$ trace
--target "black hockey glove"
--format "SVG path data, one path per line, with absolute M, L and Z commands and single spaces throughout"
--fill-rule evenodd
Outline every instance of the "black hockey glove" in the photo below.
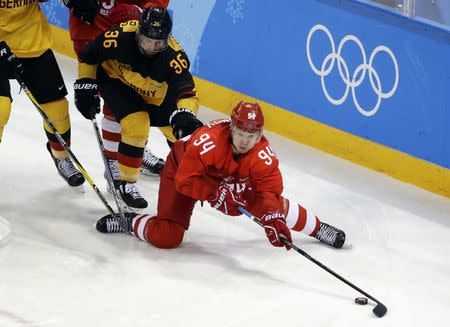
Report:
M 186 109 L 179 109 L 174 111 L 169 119 L 169 122 L 172 128 L 173 135 L 175 136 L 177 140 L 182 138 L 193 133 L 196 129 L 203 126 L 203 123 L 199 120 L 197 118 L 190 110 Z
M 96 114 L 100 113 L 100 99 L 98 93 L 98 86 L 96 80 L 89 78 L 84 78 L 80 79 L 77 79 L 74 85 L 75 100 L 75 104 L 78 110 L 85 118 L 90 120 L 94 119 Z
M 23 82 L 23 78 L 24 68 L 21 61 L 11 52 L 11 50 L 5 41 L 1 41 L 0 44 L 0 62 L 1 62 L 10 69 L 18 81 L 21 83 Z
M 63 2 L 72 12 L 74 16 L 84 21 L 89 24 L 92 24 L 99 10 L 99 5 L 97 0 L 63 0 Z

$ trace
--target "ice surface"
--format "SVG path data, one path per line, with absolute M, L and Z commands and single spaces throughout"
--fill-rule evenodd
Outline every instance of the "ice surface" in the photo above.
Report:
M 235 218 L 226 217 L 210 208 L 197 206 L 182 247 L 174 250 L 159 250 L 128 235 L 102 235 L 92 226 L 107 211 L 86 182 L 85 195 L 68 187 L 58 175 L 46 149 L 41 118 L 23 92 L 19 96 L 17 83 L 12 81 L 13 111 L 0 146 L 0 215 L 8 219 L 14 228 L 11 242 L 0 249 L 0 326 L 62 326 L 66 327 L 99 326 L 185 326 L 205 327 L 218 326 L 315 326 L 431 326 L 446 322 L 450 301 L 450 200 L 272 134 L 267 133 L 280 159 L 286 191 L 327 222 L 343 229 L 353 244 L 353 249 L 335 250 L 303 235 L 294 234 L 294 242 L 308 253 L 383 302 L 390 310 L 381 320 L 372 314 L 373 305 L 359 306 L 353 300 L 360 294 L 316 266 L 294 251 L 288 252 L 270 246 L 259 226 L 243 217 Z M 76 64 L 74 60 L 58 55 L 70 94 L 73 143 L 72 149 L 96 183 L 104 190 L 103 168 L 91 123 L 83 118 L 74 108 L 72 85 L 76 75 Z M 139 184 L 144 196 L 150 201 L 150 212 L 155 210 L 158 181 L 142 176 Z M 151 146 L 156 155 L 165 156 L 169 150 L 160 132 L 155 128 L 151 133 Z M 223 116 L 202 107 L 199 116 L 205 121 Z

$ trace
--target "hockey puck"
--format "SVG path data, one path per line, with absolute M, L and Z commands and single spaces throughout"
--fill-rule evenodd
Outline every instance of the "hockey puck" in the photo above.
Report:
M 359 304 L 360 305 L 366 305 L 368 303 L 368 299 L 365 297 L 358 297 L 356 298 L 355 299 L 355 303 Z

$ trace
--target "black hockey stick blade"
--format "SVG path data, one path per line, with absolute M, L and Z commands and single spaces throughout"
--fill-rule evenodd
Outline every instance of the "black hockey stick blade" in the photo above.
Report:
M 387 307 L 380 302 L 377 302 L 377 304 L 375 308 L 373 309 L 373 313 L 378 317 L 380 318 L 384 316 L 387 312 Z

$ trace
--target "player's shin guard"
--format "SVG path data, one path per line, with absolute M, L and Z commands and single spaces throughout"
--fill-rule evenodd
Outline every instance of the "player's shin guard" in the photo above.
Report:
M 71 143 L 70 131 L 70 120 L 68 110 L 68 103 L 65 97 L 58 100 L 47 103 L 41 105 L 44 112 L 54 124 L 56 129 L 61 135 L 65 142 L 66 142 L 69 147 Z M 47 124 L 44 121 L 44 128 L 50 145 L 51 151 L 52 156 L 57 159 L 64 159 L 68 158 L 68 153 L 60 143 Z
M 150 122 L 148 112 L 143 111 L 130 114 L 121 120 L 121 128 L 122 134 L 118 149 L 119 185 L 119 189 L 122 199 L 128 207 L 142 209 L 147 207 L 148 203 L 140 194 L 136 184 L 143 158 L 144 149 L 148 136 Z
M 129 115 L 122 119 L 120 124 L 122 133 L 121 141 L 118 148 L 119 176 L 120 180 L 130 182 L 132 183 L 137 181 L 138 176 L 143 159 L 144 147 L 147 142 L 150 122 L 148 112 L 144 111 L 140 111 Z
M 8 97 L 4 96 L 0 96 L 0 142 L 1 142 L 3 134 L 4 128 L 6 125 L 9 119 L 11 111 L 11 99 Z

